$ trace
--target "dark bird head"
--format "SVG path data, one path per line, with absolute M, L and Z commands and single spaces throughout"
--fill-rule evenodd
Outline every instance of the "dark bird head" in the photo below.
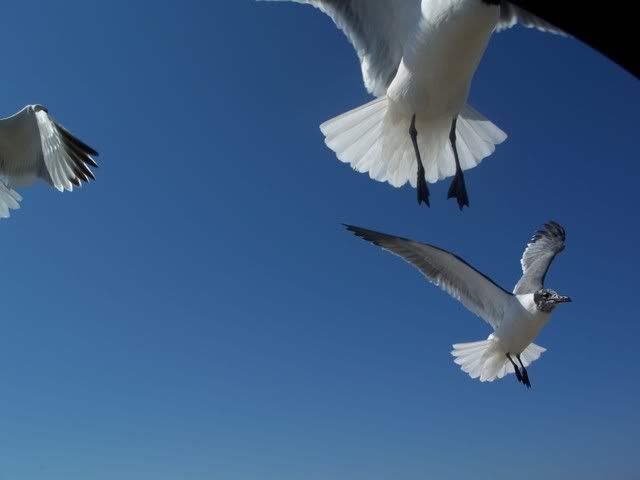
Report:
M 543 288 L 534 293 L 534 301 L 538 310 L 544 312 L 550 313 L 558 304 L 571 302 L 572 301 L 570 297 L 560 295 L 556 292 L 554 290 Z

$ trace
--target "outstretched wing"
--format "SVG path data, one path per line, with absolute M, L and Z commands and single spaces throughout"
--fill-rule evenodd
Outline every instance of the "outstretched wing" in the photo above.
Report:
M 74 136 L 49 116 L 45 110 L 38 110 L 36 116 L 44 161 L 49 178 L 45 178 L 52 186 L 60 191 L 66 190 L 72 191 L 74 185 L 79 187 L 82 181 L 86 182 L 90 179 L 96 180 L 88 166 L 98 167 L 92 156 L 97 156 L 97 152 Z
M 515 24 L 519 23 L 528 28 L 534 28 L 546 32 L 554 33 L 562 35 L 567 35 L 563 31 L 550 23 L 509 2 L 503 1 L 500 5 L 500 17 L 495 31 L 499 31 L 513 27 Z
M 420 18 L 420 0 L 289 0 L 298 3 L 310 4 L 327 14 L 346 35 L 354 47 L 360 59 L 365 86 L 370 93 L 376 96 L 384 95 L 389 84 L 394 77 L 402 57 L 402 42 L 406 35 L 412 18 Z
M 544 225 L 542 229 L 537 231 L 526 247 L 521 260 L 523 275 L 514 288 L 514 294 L 519 294 L 534 293 L 543 287 L 545 277 L 551 263 L 557 254 L 561 252 L 565 247 L 565 229 L 560 225 L 552 220 Z
M 483 319 L 493 327 L 497 328 L 503 317 L 505 309 L 512 296 L 490 279 L 472 267 L 460 258 L 449 252 L 434 246 L 349 225 L 345 225 L 347 229 L 364 239 L 402 258 L 420 270 L 428 280 L 440 287 L 460 302 L 468 309 Z

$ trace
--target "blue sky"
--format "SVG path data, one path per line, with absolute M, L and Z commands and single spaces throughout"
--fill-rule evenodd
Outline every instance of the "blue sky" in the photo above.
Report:
M 1 116 L 8 116 L 26 104 L 41 103 L 64 125 L 100 152 L 97 181 L 73 193 L 60 194 L 41 185 L 23 190 L 22 208 L 0 224 L 4 276 L 0 328 L 0 480 L 176 480 L 357 480 L 603 478 L 633 479 L 640 475 L 640 436 L 637 287 L 639 229 L 636 212 L 638 83 L 629 74 L 574 40 L 517 28 L 493 37 L 473 84 L 470 102 L 511 136 L 489 159 L 466 175 L 472 206 L 460 214 L 454 202 L 445 200 L 448 182 L 432 186 L 432 209 L 417 207 L 414 190 L 377 183 L 341 164 L 323 144 L 319 123 L 368 101 L 354 51 L 322 13 L 300 5 L 194 1 L 149 3 L 114 0 L 110 2 L 14 2 L 4 5 L 0 26 L 5 41 Z M 347 222 L 432 243 L 454 251 L 510 290 L 519 277 L 519 257 L 528 238 L 548 218 L 565 225 L 569 243 L 550 271 L 546 284 L 575 300 L 557 311 L 537 342 L 549 350 L 529 369 L 533 388 L 527 392 L 513 377 L 483 385 L 460 371 L 449 354 L 452 343 L 485 339 L 489 328 L 400 260 L 349 235 L 339 224 Z

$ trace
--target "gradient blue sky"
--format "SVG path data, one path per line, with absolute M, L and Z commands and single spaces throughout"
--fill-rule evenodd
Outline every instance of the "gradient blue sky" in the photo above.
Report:
M 511 135 L 507 142 L 466 177 L 473 207 L 461 213 L 446 197 L 448 181 L 432 187 L 432 209 L 417 207 L 414 190 L 377 183 L 341 164 L 324 145 L 318 127 L 322 121 L 368 101 L 354 51 L 326 16 L 307 6 L 236 1 L 136 2 L 116 1 L 5 2 L 0 23 L 4 48 L 0 114 L 6 117 L 28 103 L 44 103 L 58 120 L 100 152 L 97 181 L 71 194 L 60 194 L 41 185 L 23 190 L 23 208 L 0 223 L 4 275 L 0 335 L 0 480 L 359 480 L 599 478 L 636 479 L 640 474 L 640 386 L 637 257 L 639 237 L 637 205 L 639 83 L 629 74 L 576 41 L 517 28 L 493 37 L 475 79 L 469 101 Z M 490 329 L 400 260 L 351 236 L 340 225 L 343 221 L 426 241 L 454 251 L 509 289 L 518 280 L 521 250 L 535 229 L 550 218 L 566 226 L 569 244 L 548 275 L 548 285 L 574 298 L 574 304 L 559 308 L 537 342 L 549 349 L 530 369 L 533 388 L 528 392 L 511 377 L 488 385 L 471 379 L 452 362 L 450 344 L 486 338 Z

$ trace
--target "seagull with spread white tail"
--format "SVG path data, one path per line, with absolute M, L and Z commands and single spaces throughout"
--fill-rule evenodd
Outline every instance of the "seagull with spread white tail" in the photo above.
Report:
M 96 179 L 89 166 L 98 167 L 93 157 L 99 155 L 96 151 L 73 135 L 50 116 L 47 109 L 40 105 L 28 105 L 12 116 L 0 120 L 0 218 L 10 217 L 9 209 L 19 209 L 22 198 L 13 188 L 32 184 L 38 178 L 60 191 L 72 191 L 74 186 L 79 187 L 81 183 Z
M 571 302 L 570 298 L 544 287 L 544 280 L 552 260 L 565 248 L 565 230 L 558 223 L 551 221 L 535 234 L 527 246 L 521 260 L 523 274 L 511 294 L 456 255 L 434 246 L 349 225 L 344 225 L 356 235 L 400 257 L 420 270 L 428 280 L 440 287 L 489 324 L 494 332 L 485 340 L 468 343 L 454 344 L 452 353 L 456 363 L 473 378 L 478 378 L 482 381 L 492 381 L 514 372 L 518 381 L 529 388 L 531 384 L 526 367 L 539 358 L 546 349 L 532 343 L 549 319 L 556 306 L 562 303 Z
M 455 197 L 460 209 L 469 204 L 463 171 L 474 167 L 495 150 L 495 146 L 506 139 L 505 133 L 466 103 L 472 79 L 492 32 L 513 26 L 516 22 L 545 31 L 561 32 L 553 26 L 506 1 L 494 0 L 291 0 L 313 5 L 331 17 L 337 26 L 344 31 L 358 54 L 366 88 L 377 99 L 323 123 L 321 127 L 326 143 L 336 154 L 339 160 L 348 163 L 358 172 L 368 172 L 372 179 L 400 187 L 408 182 L 417 189 L 418 204 L 425 202 L 429 206 L 428 182 L 432 183 L 454 175 L 447 198 Z

